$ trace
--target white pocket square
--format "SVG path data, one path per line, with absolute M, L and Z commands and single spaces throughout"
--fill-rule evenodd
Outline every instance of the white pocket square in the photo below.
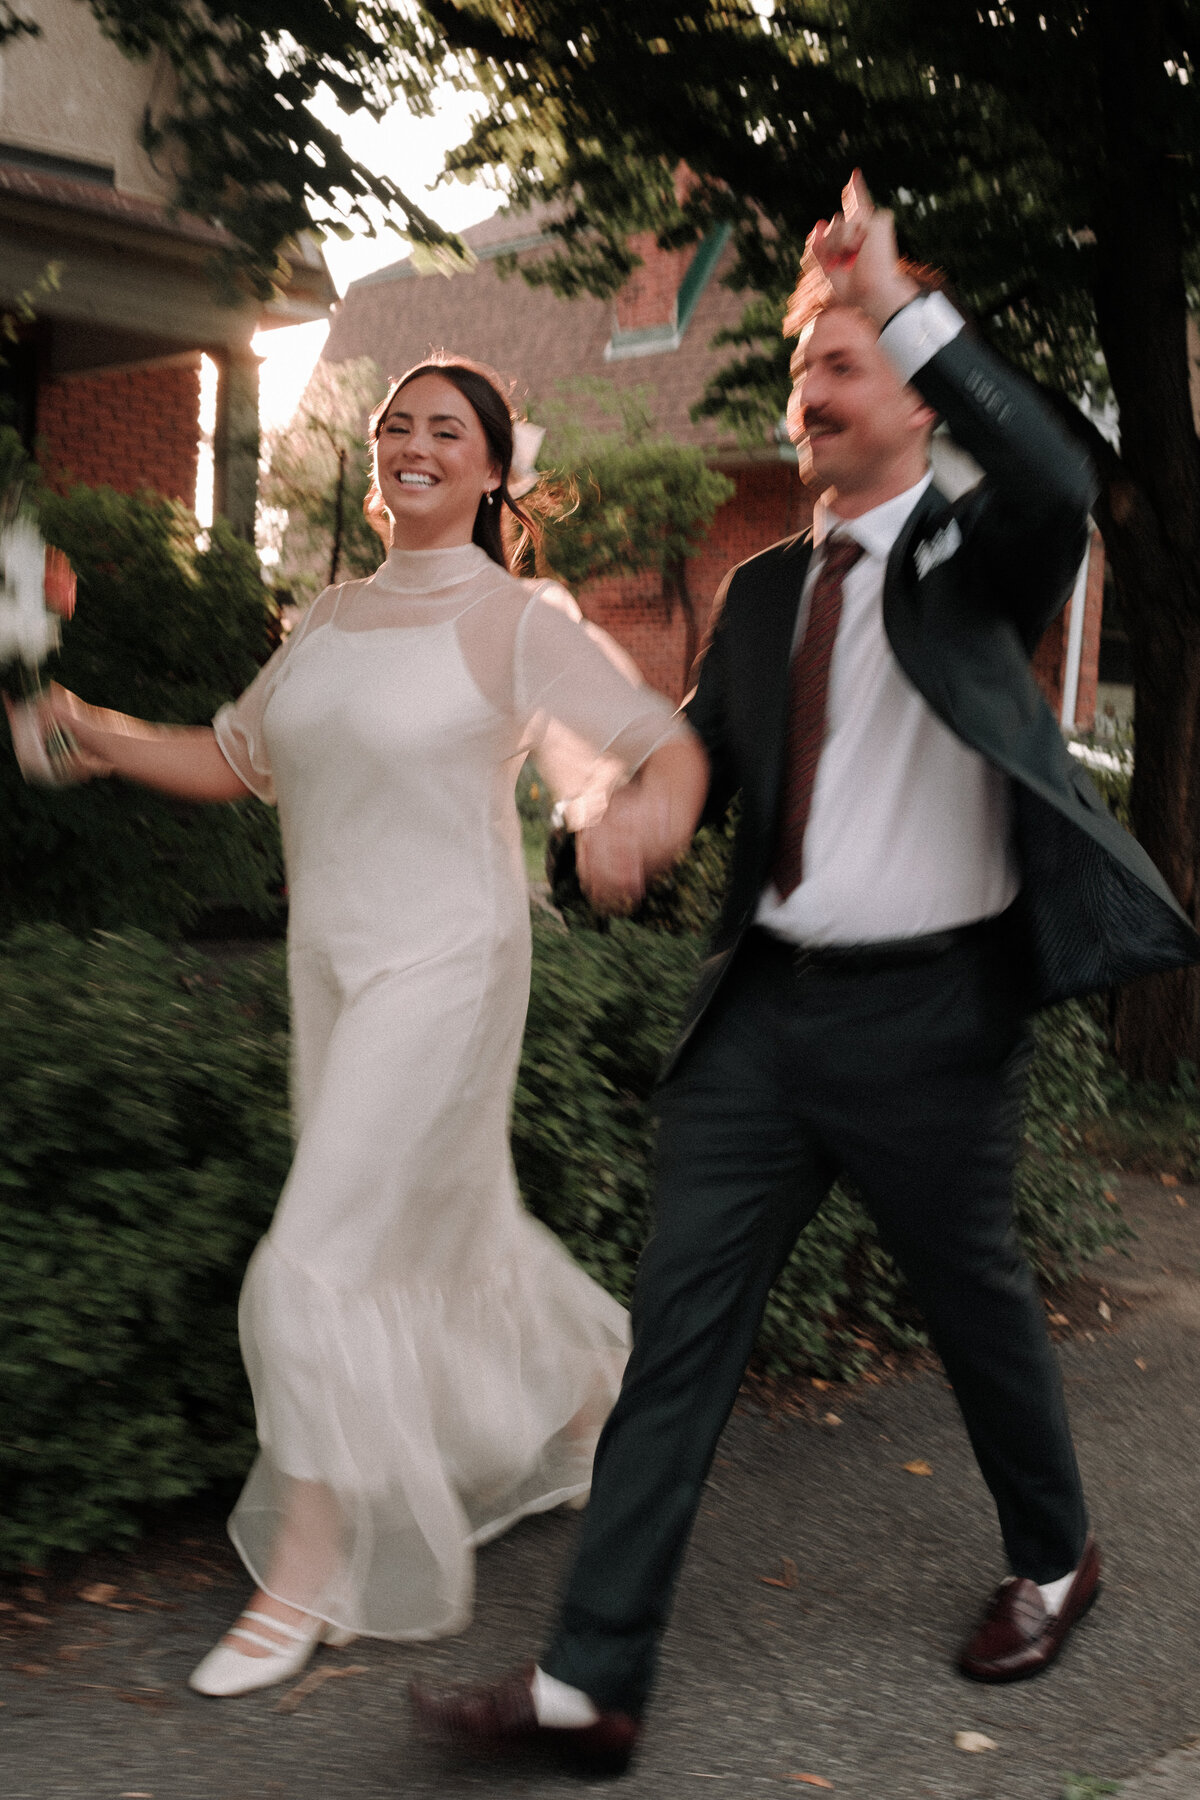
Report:
M 931 538 L 918 544 L 914 551 L 914 561 L 919 578 L 924 579 L 932 569 L 949 559 L 961 546 L 962 538 L 957 520 L 952 520 Z

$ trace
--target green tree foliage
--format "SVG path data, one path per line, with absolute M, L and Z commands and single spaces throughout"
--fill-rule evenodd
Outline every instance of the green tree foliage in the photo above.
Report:
M 181 505 L 154 495 L 122 496 L 110 490 L 78 488 L 65 496 L 41 495 L 38 508 L 45 537 L 68 554 L 79 576 L 78 606 L 50 672 L 88 701 L 168 723 L 202 724 L 251 681 L 271 647 L 278 623 L 252 551 L 218 523 L 205 550 L 196 549 L 196 519 Z M 77 929 L 134 925 L 172 936 L 212 909 L 234 908 L 268 919 L 275 910 L 282 863 L 274 812 L 253 799 L 233 806 L 188 806 L 125 783 L 99 780 L 77 788 L 50 791 L 25 785 L 10 753 L 0 757 L 0 930 L 26 920 L 53 919 Z
M 581 378 L 556 383 L 553 394 L 531 406 L 531 413 L 547 432 L 541 460 L 578 489 L 578 504 L 546 529 L 546 558 L 569 584 L 605 576 L 651 572 L 665 575 L 699 548 L 716 511 L 735 491 L 729 479 L 708 467 L 702 451 L 675 442 L 655 430 L 650 387 L 620 390 L 600 378 Z
M 261 295 L 271 292 L 289 240 L 308 228 L 348 237 L 356 226 L 370 232 L 383 216 L 432 253 L 452 254 L 454 242 L 390 176 L 378 174 L 353 157 L 310 105 L 322 87 L 349 113 L 365 110 L 377 118 L 398 98 L 419 115 L 432 111 L 431 90 L 445 49 L 418 6 L 374 0 L 258 0 L 253 6 L 220 0 L 88 0 L 103 28 L 130 57 L 164 56 L 174 76 L 163 108 L 146 112 L 142 133 L 146 148 L 175 168 L 178 205 L 226 226 L 235 241 L 228 261 Z
M 685 686 L 698 646 L 698 612 L 687 578 L 687 561 L 697 551 L 717 509 L 735 493 L 733 482 L 708 466 L 700 448 L 682 445 L 655 431 L 649 388 L 620 391 L 604 380 L 584 378 L 555 384 L 555 391 L 530 409 L 547 431 L 542 461 L 550 461 L 561 484 L 573 492 L 576 504 L 546 526 L 544 560 L 572 587 L 605 576 L 651 573 L 660 576 L 666 617 L 681 608 L 686 626 L 681 682 Z
M 260 485 L 260 502 L 278 540 L 277 582 L 301 600 L 311 600 L 327 583 L 372 572 L 381 559 L 381 543 L 361 511 L 370 478 L 370 455 L 365 446 L 366 418 L 385 393 L 386 383 L 373 359 L 365 357 L 338 364 L 318 362 L 294 417 L 288 425 L 268 434 L 264 448 L 266 465 Z
M 4 341 L 14 345 L 19 341 L 21 329 L 33 322 L 36 317 L 36 303 L 58 289 L 63 265 L 52 260 L 29 288 L 14 292 L 0 292 L 0 365 L 6 360 L 2 346 Z M 0 26 L 0 43 L 3 43 L 3 32 Z
M 19 13 L 12 0 L 0 0 L 0 46 L 6 41 L 28 35 L 35 35 L 37 29 L 34 23 L 25 16 Z
M 423 1 L 491 99 L 487 113 L 450 163 L 457 172 L 494 168 L 513 200 L 556 200 L 561 251 L 534 273 L 564 292 L 612 293 L 636 262 L 631 236 L 652 229 L 665 247 L 695 241 L 718 220 L 731 223 L 737 256 L 730 283 L 761 295 L 729 342 L 740 352 L 713 385 L 706 404 L 753 433 L 779 416 L 787 380 L 776 324 L 810 224 L 833 209 L 850 163 L 860 162 L 877 197 L 894 206 L 908 252 L 947 269 L 995 342 L 1047 386 L 1066 421 L 1094 453 L 1103 485 L 1097 513 L 1131 639 L 1138 703 L 1138 752 L 1131 805 L 1136 830 L 1194 919 L 1200 917 L 1200 456 L 1189 390 L 1186 314 L 1200 302 L 1200 3 L 1196 0 L 1075 0 L 1059 6 L 933 7 L 921 0 L 775 0 L 766 19 L 746 0 L 643 0 L 633 26 L 621 0 L 540 0 L 520 7 Z M 1168 1077 L 1179 1055 L 1200 1056 L 1200 971 L 1138 983 L 1119 1002 L 1117 1043 L 1130 1072 Z M 1077 403 L 1087 396 L 1112 398 L 1121 427 L 1119 454 Z M 677 182 L 681 162 L 695 180 Z

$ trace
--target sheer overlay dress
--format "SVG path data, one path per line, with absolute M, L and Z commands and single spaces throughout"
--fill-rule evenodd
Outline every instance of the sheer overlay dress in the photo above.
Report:
M 213 724 L 224 755 L 252 791 L 279 806 L 289 884 L 295 1158 L 273 1222 L 249 1264 L 239 1313 L 242 1348 L 255 1400 L 260 1452 L 229 1526 L 253 1579 L 281 1599 L 348 1629 L 395 1639 L 432 1637 L 462 1629 L 472 1611 L 473 1549 L 524 1515 L 587 1493 L 594 1440 L 615 1396 L 627 1350 L 627 1316 L 519 1204 L 507 1129 L 528 995 L 531 929 L 514 781 L 528 753 L 577 825 L 601 808 L 611 788 L 682 727 L 611 642 L 584 622 L 563 589 L 513 578 L 473 545 L 426 552 L 392 552 L 371 579 L 325 590 L 240 700 L 220 710 Z

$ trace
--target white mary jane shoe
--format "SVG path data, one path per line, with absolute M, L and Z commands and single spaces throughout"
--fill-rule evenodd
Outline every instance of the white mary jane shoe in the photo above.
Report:
M 302 1671 L 319 1641 L 341 1648 L 353 1641 L 356 1634 L 313 1617 L 306 1628 L 297 1627 L 260 1612 L 247 1609 L 225 1636 L 244 1638 L 269 1652 L 261 1657 L 248 1656 L 222 1640 L 205 1657 L 188 1678 L 190 1688 L 209 1697 L 231 1697 L 289 1680 Z M 290 1641 L 281 1644 L 240 1623 L 240 1619 L 264 1624 Z

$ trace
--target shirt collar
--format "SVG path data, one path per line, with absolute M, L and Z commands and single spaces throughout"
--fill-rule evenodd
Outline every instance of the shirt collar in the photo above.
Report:
M 827 536 L 836 531 L 841 535 L 851 537 L 868 555 L 887 559 L 911 513 L 932 482 L 931 469 L 917 484 L 852 520 L 842 520 L 823 498 L 817 501 L 814 511 L 813 536 L 814 544 L 819 547 Z

